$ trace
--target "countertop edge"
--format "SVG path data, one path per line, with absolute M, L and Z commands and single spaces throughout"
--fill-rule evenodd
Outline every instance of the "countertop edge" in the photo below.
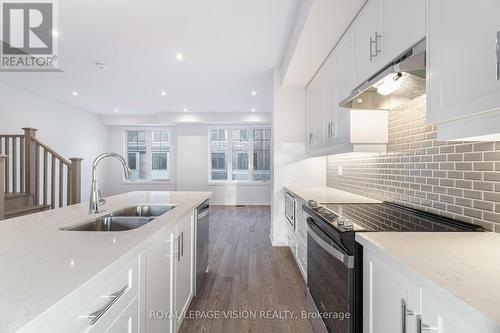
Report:
M 333 204 L 338 203 L 342 203 L 346 204 L 353 203 L 381 203 L 381 201 L 363 196 L 350 192 L 332 187 L 326 186 L 311 186 L 289 185 L 282 186 L 286 192 L 289 192 L 300 198 L 306 202 L 309 200 L 314 200 L 320 203 L 329 203 Z M 352 196 L 358 198 L 355 200 L 343 200 L 339 199 L 335 200 L 321 200 L 317 199 L 323 194 L 319 194 L 315 196 L 309 196 L 302 192 L 318 190 L 321 188 L 322 191 L 334 191 L 345 195 Z M 301 187 L 307 190 L 303 191 L 299 189 Z

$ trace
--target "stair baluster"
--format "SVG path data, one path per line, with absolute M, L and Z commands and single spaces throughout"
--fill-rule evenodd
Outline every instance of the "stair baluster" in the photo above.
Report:
M 5 217 L 23 215 L 23 205 L 27 205 L 26 212 L 34 212 L 45 209 L 51 209 L 79 203 L 81 202 L 81 158 L 71 158 L 67 160 L 37 138 L 37 129 L 31 128 L 23 128 L 25 134 L 9 135 L 0 135 L 0 154 L 5 154 L 0 159 L 0 197 L 0 221 Z M 10 208 L 9 203 L 15 207 Z

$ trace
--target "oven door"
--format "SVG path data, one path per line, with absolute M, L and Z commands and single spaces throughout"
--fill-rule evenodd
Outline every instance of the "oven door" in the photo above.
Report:
M 329 332 L 336 333 L 354 333 L 354 323 L 353 319 L 354 313 L 354 256 L 349 255 L 332 239 L 321 230 L 314 222 L 312 218 L 308 218 L 308 223 L 307 258 L 308 262 L 307 269 L 307 282 L 310 293 L 318 310 L 323 316 L 323 320 Z

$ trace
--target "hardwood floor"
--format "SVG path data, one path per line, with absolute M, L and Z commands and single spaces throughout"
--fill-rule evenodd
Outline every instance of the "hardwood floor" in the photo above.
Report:
M 272 247 L 269 236 L 271 215 L 269 206 L 258 206 L 237 207 L 229 206 L 217 206 L 211 208 L 210 231 L 210 248 L 209 271 L 203 281 L 202 288 L 197 298 L 193 300 L 180 329 L 181 333 L 202 332 L 218 333 L 223 332 L 297 332 L 304 333 L 313 332 L 312 323 L 307 319 L 302 319 L 301 311 L 305 311 L 307 306 L 306 287 L 288 247 Z M 294 318 L 288 313 L 278 311 L 294 311 Z M 272 317 L 281 314 L 281 319 Z M 222 318 L 209 318 L 218 315 Z

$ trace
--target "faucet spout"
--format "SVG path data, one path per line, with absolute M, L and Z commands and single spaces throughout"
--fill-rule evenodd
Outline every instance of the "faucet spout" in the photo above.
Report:
M 100 211 L 99 207 L 103 205 L 106 201 L 101 196 L 97 179 L 98 177 L 98 167 L 101 161 L 106 158 L 111 157 L 118 159 L 121 163 L 123 167 L 125 178 L 128 180 L 133 181 L 133 177 L 132 172 L 128 166 L 126 161 L 124 157 L 116 153 L 112 152 L 113 153 L 104 153 L 100 155 L 93 161 L 92 168 L 92 181 L 90 198 L 89 205 L 89 214 L 99 213 Z

